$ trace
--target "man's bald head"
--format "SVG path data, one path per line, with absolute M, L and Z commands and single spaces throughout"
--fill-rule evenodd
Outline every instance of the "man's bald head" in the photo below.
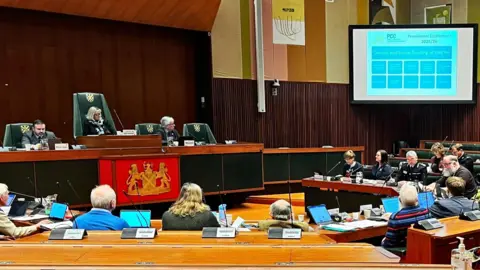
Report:
M 288 220 L 291 216 L 291 207 L 289 203 L 287 201 L 283 200 L 276 200 L 270 207 L 270 214 L 274 220 Z

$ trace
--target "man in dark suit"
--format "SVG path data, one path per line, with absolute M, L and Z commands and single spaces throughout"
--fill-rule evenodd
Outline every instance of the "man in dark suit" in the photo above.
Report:
M 44 122 L 40 120 L 35 120 L 33 123 L 32 128 L 31 130 L 24 133 L 22 139 L 22 147 L 25 147 L 26 144 L 35 145 L 40 144 L 42 140 L 55 139 L 56 137 L 54 133 L 52 132 L 46 131 L 46 126 Z
M 442 187 L 446 187 L 446 180 L 451 176 L 455 176 L 463 179 L 465 183 L 465 187 L 464 196 L 469 199 L 474 197 L 477 193 L 477 185 L 472 174 L 469 170 L 464 167 L 460 165 L 457 157 L 453 155 L 449 155 L 444 157 L 443 163 L 444 167 L 443 176 L 438 180 L 427 187 L 428 190 L 432 191 L 436 189 L 436 184 Z
M 465 193 L 465 182 L 462 178 L 458 177 L 449 177 L 446 182 L 447 192 L 452 197 L 445 199 L 437 200 L 431 207 L 429 211 L 433 217 L 438 218 L 442 218 L 454 216 L 457 216 L 464 212 L 470 211 L 478 208 L 478 204 L 472 200 L 467 199 L 463 194 Z
M 162 140 L 163 144 L 173 145 L 173 141 L 177 141 L 180 137 L 178 132 L 175 128 L 174 118 L 167 116 L 162 117 L 162 118 L 160 122 L 161 126 L 160 133 L 162 137 Z
M 474 162 L 473 158 L 468 155 L 464 152 L 463 145 L 458 143 L 451 147 L 453 156 L 454 155 L 457 156 L 460 165 L 466 168 L 473 174 L 474 172 Z

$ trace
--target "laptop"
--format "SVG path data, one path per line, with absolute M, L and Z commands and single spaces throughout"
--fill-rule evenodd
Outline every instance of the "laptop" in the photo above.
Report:
M 400 202 L 398 197 L 391 197 L 389 198 L 382 198 L 382 203 L 384 207 L 385 212 L 388 213 L 395 213 L 399 211 L 400 209 Z
M 151 225 L 151 210 L 121 210 L 120 213 L 120 218 L 126 221 L 128 225 L 132 228 L 149 228 Z
M 17 217 L 24 216 L 26 213 L 29 203 L 28 201 L 23 201 L 13 200 L 13 201 L 11 204 L 10 210 L 8 214 L 9 217 Z
M 332 219 L 324 203 L 321 205 L 313 206 L 309 206 L 308 205 L 307 210 L 312 218 L 314 223 L 318 225 L 326 225 L 336 223 Z
M 65 204 L 57 203 L 53 203 L 51 208 L 49 216 L 49 220 L 54 223 L 63 222 L 65 218 L 67 209 L 69 207 Z
M 418 200 L 420 207 L 427 209 L 431 207 L 434 204 L 435 200 L 434 196 L 432 192 L 422 192 L 418 194 Z
M 11 205 L 13 202 L 16 196 L 15 194 L 9 194 L 9 196 L 6 206 L 11 206 Z

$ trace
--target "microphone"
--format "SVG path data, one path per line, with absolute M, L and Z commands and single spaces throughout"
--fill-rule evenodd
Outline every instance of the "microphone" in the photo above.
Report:
M 138 183 L 135 181 L 136 192 L 138 197 L 139 197 L 139 200 L 141 200 L 141 196 L 139 190 Z M 140 209 L 144 210 L 143 209 L 143 204 L 140 204 Z
M 149 225 L 146 220 L 142 213 L 140 211 L 135 204 L 131 199 L 129 194 L 124 190 L 122 190 L 123 194 L 126 196 L 130 203 L 142 218 L 144 221 L 146 225 L 145 226 L 147 229 L 149 226 Z M 137 215 L 137 218 L 140 224 L 142 224 L 142 223 Z
M 81 199 L 76 190 L 73 186 L 69 179 L 66 180 L 66 181 L 68 185 L 73 192 L 76 197 L 80 202 L 81 200 Z M 71 215 L 72 215 L 72 219 L 75 226 L 74 227 L 78 229 L 79 228 L 77 223 L 76 222 L 76 217 L 73 213 L 68 202 L 66 202 L 66 204 Z M 59 182 L 56 183 L 59 184 Z
M 81 199 L 76 190 L 71 183 L 70 180 L 67 179 L 66 181 L 70 188 L 73 192 L 79 201 L 81 201 Z
M 287 179 L 288 191 L 289 198 L 290 210 L 291 214 L 290 212 L 291 225 L 293 229 L 294 228 L 294 224 L 293 209 L 292 201 L 291 196 L 291 188 L 290 181 L 291 180 Z
M 442 146 L 443 144 L 446 140 L 448 137 L 447 135 L 441 143 Z
M 222 196 L 221 191 L 219 183 L 217 186 L 219 198 L 220 200 L 220 205 L 222 206 L 224 205 Z M 226 204 L 225 207 L 223 210 L 225 219 L 226 227 L 229 227 L 227 216 L 226 209 Z M 219 209 L 219 216 L 220 214 L 220 207 Z M 220 218 L 221 220 L 221 215 Z
M 392 168 L 392 171 L 386 178 L 384 182 L 381 187 L 381 189 L 383 189 L 387 183 L 388 181 L 389 183 L 390 179 L 394 172 Z M 379 193 L 377 194 L 375 195 L 378 196 L 381 194 Z
M 123 131 L 125 129 L 123 124 L 118 114 L 114 108 L 113 110 L 114 112 L 118 121 L 119 122 L 122 129 Z
M 71 214 L 72 218 L 72 221 L 74 225 L 74 228 L 79 229 L 78 224 L 76 221 L 76 217 L 73 213 L 68 202 L 66 203 L 64 204 L 66 204 L 70 214 Z
M 338 196 L 335 196 L 338 208 L 339 208 L 339 212 L 341 212 L 340 209 L 340 205 L 339 201 Z
M 447 152 L 450 151 L 452 146 L 453 146 L 454 140 L 452 140 L 448 149 Z
M 327 170 L 326 176 L 327 176 L 340 164 L 341 164 L 342 161 L 338 161 L 328 172 Z
M 36 197 L 34 196 L 29 195 L 17 192 L 16 192 L 9 190 L 9 194 L 10 193 L 24 197 L 29 198 L 36 199 Z

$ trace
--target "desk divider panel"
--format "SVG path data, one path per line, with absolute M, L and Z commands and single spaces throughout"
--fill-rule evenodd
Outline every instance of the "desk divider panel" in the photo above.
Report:
M 283 181 L 289 179 L 290 175 L 289 174 L 290 163 L 289 165 L 289 154 L 263 154 L 264 174 L 264 183 L 279 181 Z
M 327 168 L 326 167 L 326 153 L 294 153 L 290 155 L 290 180 L 301 180 L 304 178 L 313 176 L 314 172 L 319 170 L 323 173 L 326 173 Z M 287 180 L 286 178 L 281 180 Z
M 90 194 L 92 189 L 99 183 L 98 176 L 98 160 L 70 160 L 68 161 L 53 161 L 35 162 L 37 187 L 40 196 L 46 196 L 52 194 L 58 194 L 58 202 L 67 202 L 71 205 L 75 205 L 90 204 Z M 80 198 L 77 197 L 72 189 L 66 180 L 69 180 Z M 60 182 L 58 187 L 55 182 Z
M 198 184 L 202 188 L 204 192 L 218 192 L 217 185 L 220 185 L 220 189 L 223 190 L 222 163 L 222 154 L 215 154 L 213 155 L 182 155 L 180 158 L 180 174 L 181 184 L 189 182 Z
M 33 162 L 18 162 L 14 163 L 0 163 L 0 167 L 1 177 L 0 182 L 6 184 L 10 190 L 34 196 L 35 194 L 35 179 L 34 166 Z
M 262 157 L 262 153 L 242 153 L 238 154 L 223 154 L 223 168 L 224 190 L 226 191 L 231 190 L 263 188 L 263 176 Z

